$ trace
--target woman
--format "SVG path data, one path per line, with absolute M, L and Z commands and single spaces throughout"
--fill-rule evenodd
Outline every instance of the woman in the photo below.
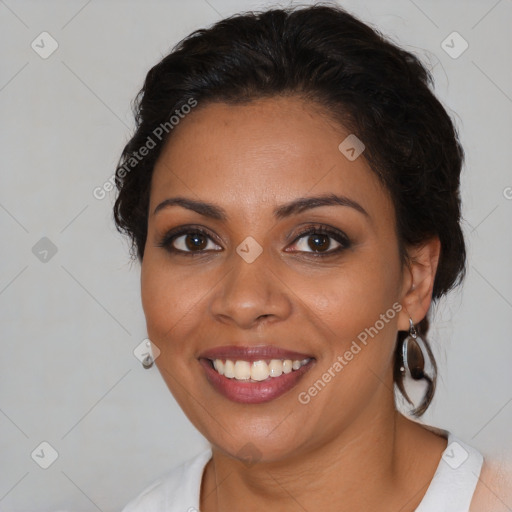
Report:
M 295 510 L 464 511 L 477 509 L 483 486 L 478 483 L 483 461 L 481 454 L 446 431 L 429 428 L 402 415 L 395 406 L 395 387 L 412 403 L 407 391 L 411 380 L 425 383 L 425 394 L 412 413 L 419 417 L 427 408 L 435 391 L 436 366 L 426 338 L 430 305 L 462 281 L 465 268 L 465 246 L 460 224 L 459 177 L 464 156 L 453 123 L 430 89 L 431 77 L 417 58 L 386 40 L 380 34 L 339 8 L 318 5 L 299 9 L 277 9 L 231 17 L 190 35 L 148 73 L 136 107 L 137 131 L 124 149 L 115 177 L 119 192 L 114 211 L 117 228 L 131 237 L 132 251 L 141 261 L 141 294 L 152 352 L 144 361 L 146 368 L 155 362 L 177 402 L 212 447 L 151 486 L 130 503 L 124 511 L 172 511 Z

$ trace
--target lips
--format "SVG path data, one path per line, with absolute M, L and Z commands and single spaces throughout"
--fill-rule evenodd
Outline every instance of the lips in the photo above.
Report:
M 267 402 L 277 398 L 295 387 L 303 376 L 314 365 L 315 360 L 311 355 L 294 351 L 287 350 L 274 346 L 267 345 L 250 347 L 232 346 L 217 347 L 203 352 L 198 358 L 208 381 L 217 392 L 234 402 L 249 404 L 255 404 Z M 268 363 L 274 360 L 302 362 L 299 368 L 297 365 L 285 372 L 274 374 L 263 380 L 256 381 L 248 377 L 241 380 L 221 374 L 214 367 L 214 363 L 218 369 L 218 362 L 222 362 L 221 366 L 228 361 L 232 363 L 243 362 L 245 366 L 258 361 L 264 361 Z

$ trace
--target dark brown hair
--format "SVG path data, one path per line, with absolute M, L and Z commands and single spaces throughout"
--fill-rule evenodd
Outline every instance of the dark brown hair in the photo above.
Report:
M 403 262 L 408 263 L 406 247 L 422 243 L 436 235 L 441 241 L 441 252 L 433 289 L 434 302 L 460 282 L 465 274 L 466 250 L 461 226 L 459 179 L 464 156 L 455 127 L 446 111 L 431 90 L 434 79 L 418 58 L 385 38 L 379 32 L 338 7 L 318 4 L 300 8 L 276 8 L 261 12 L 243 13 L 221 20 L 209 28 L 195 31 L 176 45 L 171 52 L 150 70 L 134 103 L 136 131 L 123 150 L 116 172 L 118 195 L 114 207 L 114 219 L 118 230 L 131 238 L 131 255 L 142 261 L 146 242 L 150 186 L 154 165 L 166 141 L 173 133 L 168 119 L 195 100 L 201 107 L 211 102 L 241 103 L 279 95 L 297 95 L 317 104 L 334 119 L 357 135 L 365 143 L 364 157 L 390 193 L 395 207 L 400 254 Z M 429 378 L 417 371 L 414 378 L 427 378 L 428 389 L 422 403 L 412 413 L 422 415 L 431 402 L 435 388 L 437 369 L 432 356 L 434 374 Z M 395 383 L 407 400 L 400 371 L 402 342 L 408 333 L 398 332 L 394 374 Z M 426 317 L 415 327 L 432 354 L 425 338 L 430 322 Z M 155 145 L 142 159 L 133 157 L 146 143 L 151 137 Z M 167 125 L 165 133 L 160 129 L 160 138 L 154 137 L 155 129 Z

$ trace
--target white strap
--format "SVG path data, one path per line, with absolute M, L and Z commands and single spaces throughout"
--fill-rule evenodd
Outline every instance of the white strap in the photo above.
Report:
M 422 501 L 415 512 L 468 512 L 478 480 L 483 463 L 483 457 L 479 451 L 463 442 L 448 432 L 448 444 L 444 452 L 432 481 Z

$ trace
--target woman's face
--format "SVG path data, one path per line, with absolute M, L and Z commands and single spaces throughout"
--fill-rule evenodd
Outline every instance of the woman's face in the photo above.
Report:
M 400 265 L 393 204 L 364 158 L 352 150 L 349 138 L 343 152 L 337 147 L 351 134 L 296 97 L 257 100 L 247 105 L 201 104 L 175 127 L 155 167 L 151 188 L 147 241 L 142 266 L 142 298 L 149 337 L 161 352 L 155 362 L 167 384 L 187 416 L 213 445 L 234 456 L 278 460 L 326 444 L 347 429 L 365 428 L 393 409 L 392 360 L 397 329 L 405 329 L 408 318 L 399 304 L 410 283 Z M 339 203 L 323 204 L 319 201 L 286 208 L 300 199 L 333 196 L 340 197 Z M 159 205 L 178 196 L 199 206 L 193 210 L 190 203 Z M 171 230 L 180 232 L 161 247 L 161 242 Z M 302 361 L 300 369 L 294 369 L 293 361 Z

